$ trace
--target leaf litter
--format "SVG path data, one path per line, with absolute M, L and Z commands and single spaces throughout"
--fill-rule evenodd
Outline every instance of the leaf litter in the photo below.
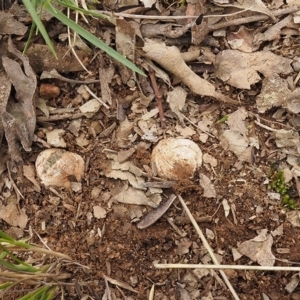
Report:
M 135 293 L 134 285 L 127 273 L 138 272 L 141 264 L 147 271 L 150 279 L 157 282 L 155 293 L 162 299 L 169 299 L 176 291 L 185 299 L 213 299 L 221 294 L 230 297 L 216 272 L 206 273 L 210 286 L 187 277 L 188 272 L 175 280 L 170 274 L 171 289 L 164 289 L 166 275 L 162 270 L 161 277 L 154 276 L 152 264 L 153 260 L 198 262 L 203 261 L 208 250 L 195 239 L 189 225 L 184 225 L 184 232 L 190 232 L 189 238 L 181 236 L 182 230 L 178 217 L 186 217 L 171 192 L 185 195 L 197 220 L 206 220 L 204 227 L 214 249 L 226 263 L 233 263 L 230 253 L 232 248 L 234 259 L 244 264 L 255 263 L 266 266 L 273 266 L 277 258 L 298 261 L 296 246 L 293 242 L 293 229 L 286 225 L 299 227 L 298 210 L 291 211 L 281 206 L 280 197 L 273 199 L 266 183 L 274 163 L 277 169 L 293 174 L 287 182 L 290 187 L 299 185 L 297 172 L 299 145 L 297 121 L 299 109 L 298 98 L 297 53 L 292 46 L 294 36 L 288 34 L 289 30 L 297 35 L 297 24 L 292 9 L 280 20 L 283 4 L 276 3 L 276 11 L 262 1 L 211 1 L 219 7 L 218 14 L 230 14 L 227 20 L 205 15 L 212 14 L 212 6 L 204 6 L 204 0 L 195 5 L 187 4 L 185 20 L 174 17 L 175 7 L 166 11 L 174 20 L 164 28 L 169 31 L 169 37 L 163 40 L 155 30 L 150 41 L 148 33 L 151 23 L 137 18 L 135 23 L 128 16 L 116 21 L 116 41 L 118 50 L 131 59 L 145 66 L 146 73 L 150 64 L 160 80 L 141 79 L 120 65 L 118 74 L 113 64 L 99 57 L 94 59 L 98 67 L 94 71 L 91 64 L 84 62 L 95 73 L 83 74 L 76 80 L 67 78 L 57 73 L 73 71 L 56 67 L 51 83 L 55 92 L 48 94 L 39 89 L 39 100 L 35 102 L 36 78 L 28 67 L 28 60 L 15 49 L 11 52 L 22 61 L 27 78 L 20 67 L 9 56 L 3 64 L 1 97 L 2 135 L 5 135 L 11 156 L 18 161 L 25 157 L 29 161 L 23 167 L 24 180 L 28 180 L 26 185 L 20 184 L 17 176 L 13 174 L 14 180 L 5 174 L 10 170 L 3 164 L 2 200 L 5 204 L 1 219 L 12 226 L 27 227 L 28 218 L 36 227 L 44 223 L 48 235 L 61 233 L 68 245 L 75 236 L 79 225 L 89 233 L 87 240 L 89 250 L 79 243 L 75 245 L 83 253 L 89 253 L 92 246 L 107 260 L 101 271 L 109 275 L 113 271 L 120 281 L 108 280 L 113 285 L 123 281 L 122 288 Z M 198 144 L 203 154 L 203 162 L 179 181 L 156 167 L 163 159 L 152 162 L 153 148 L 169 138 L 185 138 Z M 38 182 L 32 164 L 45 146 L 65 148 L 84 157 L 82 176 L 76 176 L 73 169 L 66 177 L 66 183 L 60 183 L 68 189 L 54 188 Z M 272 299 L 281 294 L 274 288 L 280 285 L 290 294 L 298 295 L 298 274 L 290 278 L 290 282 L 277 280 L 274 286 L 267 274 L 263 279 L 270 285 L 260 285 L 261 275 L 244 275 L 237 271 L 228 276 L 243 297 L 259 298 L 262 294 Z M 190 29 L 189 42 L 218 48 L 216 52 L 193 48 L 198 65 L 209 62 L 210 73 L 196 73 L 190 66 L 195 58 L 186 58 L 190 51 L 189 46 L 178 46 L 176 39 L 182 40 Z M 18 206 L 7 201 L 14 191 L 15 180 L 20 185 L 20 189 L 34 199 L 41 197 L 43 207 L 48 213 L 41 211 L 37 201 L 21 203 L 23 207 L 18 213 Z M 32 87 L 25 98 L 17 97 L 22 86 L 17 86 L 19 75 Z M 261 290 L 239 289 L 241 282 L 236 283 L 238 277 L 244 283 L 255 282 Z M 107 288 L 108 282 L 105 288 L 98 287 L 106 298 L 120 293 L 115 287 Z M 132 262 L 130 258 L 132 240 L 135 245 L 134 252 L 150 259 L 141 261 L 140 256 Z M 62 223 L 62 216 L 67 219 L 68 236 L 57 229 Z M 144 291 L 150 291 L 152 285 L 146 284 L 140 271 L 138 279 Z M 273 21 L 260 28 L 250 22 L 261 22 L 269 18 Z M 41 70 L 29 60 L 36 72 L 51 71 L 45 64 Z M 243 11 L 243 20 L 236 22 L 236 11 Z M 192 23 L 204 12 L 203 24 Z M 141 43 L 138 38 L 147 36 L 138 52 L 136 43 Z M 151 14 L 157 25 L 162 26 L 160 17 Z M 226 41 L 226 47 L 219 45 L 218 34 Z M 161 108 L 164 112 L 166 128 L 162 128 Z M 160 96 L 162 108 L 151 100 Z M 65 111 L 60 115 L 52 112 L 61 106 Z M 168 159 L 164 160 L 171 169 L 177 166 Z M 102 228 L 99 242 L 95 238 L 98 228 Z M 109 41 L 112 30 L 108 30 L 103 36 Z M 7 66 L 10 62 L 17 71 L 15 75 Z M 175 174 L 186 173 L 182 168 L 176 168 Z M 158 11 L 162 9 L 161 3 L 153 2 Z M 10 94 L 15 96 L 15 102 L 11 103 Z M 14 94 L 8 79 L 14 84 Z M 285 53 L 284 47 L 289 48 L 290 54 Z M 19 147 L 19 140 L 27 155 Z M 223 204 L 223 212 L 216 208 Z M 144 1 L 145 8 L 152 4 Z M 218 281 L 220 287 L 211 286 Z M 30 153 L 32 145 L 36 154 Z M 121 249 L 117 250 L 114 239 Z M 36 132 L 35 120 L 39 122 Z M 233 34 L 230 25 L 235 25 Z M 38 110 L 36 118 L 35 103 Z

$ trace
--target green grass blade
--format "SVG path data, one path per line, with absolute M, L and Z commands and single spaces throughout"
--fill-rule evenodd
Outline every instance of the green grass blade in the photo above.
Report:
M 33 20 L 44 39 L 49 48 L 55 57 L 56 59 L 57 57 L 57 56 L 53 45 L 45 28 L 40 18 L 37 13 L 35 8 L 32 3 L 31 0 L 22 0 L 23 3 L 27 10 L 31 16 Z
M 0 236 L 1 238 L 11 242 L 14 242 L 15 240 L 13 238 L 2 231 L 0 229 Z
M 44 293 L 48 288 L 49 287 L 43 286 L 29 293 L 18 299 L 19 300 L 25 300 L 42 299 L 47 299 L 43 297 Z
M 0 291 L 3 290 L 4 290 L 13 284 L 11 283 L 13 282 L 6 282 L 0 285 Z
M 109 18 L 109 16 L 95 12 L 84 9 L 77 6 L 72 2 L 70 0 L 70 2 L 58 0 L 56 0 L 56 4 L 57 3 L 67 8 L 81 12 L 86 15 L 90 15 L 95 17 L 104 18 Z
M 45 9 L 56 18 L 81 36 L 97 47 L 98 47 L 104 51 L 109 55 L 118 61 L 132 70 L 146 77 L 145 73 L 119 53 L 100 40 L 92 34 L 77 24 L 62 13 L 59 11 L 53 8 L 53 7 L 49 2 L 48 5 L 45 5 Z M 29 1 L 27 0 L 22 0 L 25 1 Z

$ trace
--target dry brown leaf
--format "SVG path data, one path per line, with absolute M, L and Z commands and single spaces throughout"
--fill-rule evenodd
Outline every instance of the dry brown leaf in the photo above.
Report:
M 31 147 L 36 123 L 36 117 L 34 101 L 35 101 L 35 94 L 37 83 L 36 77 L 30 65 L 27 57 L 17 50 L 10 39 L 8 41 L 8 51 L 23 62 L 24 73 L 18 62 L 5 56 L 2 59 L 3 67 L 15 88 L 16 92 L 15 98 L 18 102 L 9 101 L 7 104 L 8 99 L 1 99 L 0 113 L 11 156 L 14 161 L 21 162 L 22 158 L 18 147 L 17 140 L 20 140 L 25 151 L 31 151 Z M 5 86 L 5 96 L 9 90 L 7 85 Z
M 117 51 L 131 61 L 135 62 L 136 38 L 135 29 L 130 22 L 120 18 L 116 18 L 116 45 Z M 119 67 L 119 72 L 121 76 L 123 84 L 130 84 L 129 80 L 135 78 L 135 73 L 131 70 L 120 63 L 117 63 Z
M 249 29 L 242 25 L 238 31 L 239 32 L 229 32 L 227 35 L 228 44 L 231 46 L 231 49 L 238 50 L 249 53 L 256 51 L 259 47 L 259 45 L 254 45 L 253 41 L 255 33 L 255 29 Z
M 275 256 L 272 254 L 271 249 L 273 242 L 273 240 L 272 235 L 267 233 L 267 229 L 263 229 L 258 236 L 248 241 L 243 242 L 238 248 L 238 250 L 241 254 L 245 255 L 251 259 L 252 261 L 257 262 L 261 265 L 268 266 L 273 266 L 275 262 Z
M 41 190 L 41 189 L 40 185 L 36 179 L 35 167 L 32 165 L 23 165 L 23 175 L 30 181 L 34 184 L 38 191 L 39 193 Z
M 205 174 L 201 173 L 199 174 L 200 180 L 200 184 L 204 191 L 203 192 L 203 197 L 210 198 L 215 198 L 216 196 L 216 192 L 214 186 L 211 182 L 211 181 Z
M 292 60 L 274 54 L 268 51 L 262 51 L 255 53 L 243 53 L 237 50 L 225 50 L 217 54 L 215 75 L 220 79 L 233 86 L 242 89 L 250 89 L 252 84 L 258 83 L 261 79 L 258 72 L 262 73 L 265 77 L 272 78 L 276 76 L 276 74 L 288 74 L 294 71 L 291 66 Z
M 10 203 L 6 206 L 4 206 L 4 205 L 0 207 L 0 219 L 2 219 L 10 225 L 13 226 L 18 226 L 21 228 L 25 228 L 27 224 L 28 220 L 28 218 L 25 212 L 25 208 L 19 209 L 16 203 Z
M 172 194 L 173 195 L 170 195 L 168 199 L 162 203 L 155 209 L 149 212 L 137 225 L 137 226 L 139 229 L 143 229 L 148 227 L 156 222 L 169 208 L 173 202 L 176 198 L 176 195 Z
M 276 19 L 272 12 L 271 12 L 261 0 L 244 0 L 240 1 L 238 0 L 234 2 L 229 4 L 220 5 L 220 6 L 229 7 L 234 7 L 242 9 L 247 10 L 258 12 L 268 15 L 270 17 L 275 21 L 276 21 Z
M 114 200 L 116 200 L 121 203 L 131 204 L 140 205 L 145 205 L 153 207 L 157 207 L 157 205 L 151 201 L 150 200 L 145 194 L 143 191 L 135 189 L 136 188 L 128 187 L 124 186 L 122 190 L 118 194 L 113 197 Z
M 163 43 L 158 43 L 147 39 L 143 48 L 145 52 L 147 57 L 155 61 L 167 70 L 177 77 L 185 84 L 189 87 L 191 91 L 199 95 L 204 96 L 210 96 L 220 101 L 235 104 L 239 104 L 239 102 L 232 100 L 225 96 L 220 93 L 216 92 L 214 85 L 203 79 L 197 75 L 187 66 L 182 57 L 178 48 L 174 46 L 168 47 Z
M 13 35 L 21 35 L 23 36 L 26 32 L 28 27 L 26 26 L 24 26 L 24 24 L 16 20 L 14 16 L 11 13 L 3 11 L 0 11 L 0 17 L 1 23 L 0 30 L 0 34 Z
M 267 41 L 272 41 L 280 38 L 280 34 L 282 29 L 291 23 L 293 18 L 292 14 L 289 15 L 279 22 L 270 27 L 263 33 L 258 32 L 255 36 L 253 40 L 253 43 L 256 45 L 260 45 L 262 42 Z

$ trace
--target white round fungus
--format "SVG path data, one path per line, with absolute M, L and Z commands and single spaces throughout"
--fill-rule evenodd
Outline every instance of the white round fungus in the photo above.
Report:
M 35 162 L 37 174 L 41 181 L 45 186 L 51 186 L 60 187 L 71 188 L 71 182 L 80 182 L 84 173 L 84 162 L 81 156 L 75 153 L 70 152 L 62 149 L 47 149 L 39 154 Z
M 196 143 L 190 140 L 182 138 L 168 138 L 159 142 L 157 146 L 153 149 L 152 156 L 152 163 L 153 163 L 158 175 L 163 178 L 170 180 L 181 180 L 193 177 L 195 172 L 202 164 L 202 152 L 199 147 Z

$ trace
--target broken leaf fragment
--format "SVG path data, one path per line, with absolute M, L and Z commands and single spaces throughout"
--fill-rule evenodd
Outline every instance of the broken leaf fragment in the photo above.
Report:
M 71 182 L 80 182 L 84 173 L 84 160 L 78 154 L 67 151 L 60 149 L 47 149 L 39 154 L 35 162 L 37 174 L 40 179 L 45 186 L 65 187 L 71 189 Z
M 273 266 L 275 262 L 275 257 L 272 253 L 271 249 L 273 242 L 273 238 L 271 234 L 267 233 L 267 229 L 262 229 L 259 235 L 252 239 L 244 242 L 238 247 L 238 251 L 242 254 L 247 256 L 248 257 L 253 261 L 255 261 L 259 264 L 263 266 Z
M 294 71 L 291 66 L 291 61 L 293 60 L 276 55 L 269 51 L 263 51 L 252 53 L 243 53 L 237 50 L 224 50 L 217 55 L 216 60 L 216 68 L 215 75 L 220 79 L 232 86 L 242 89 L 250 89 L 252 84 L 258 83 L 261 79 L 258 73 L 262 73 L 265 77 L 270 78 L 274 77 L 277 74 L 284 74 L 286 75 Z

